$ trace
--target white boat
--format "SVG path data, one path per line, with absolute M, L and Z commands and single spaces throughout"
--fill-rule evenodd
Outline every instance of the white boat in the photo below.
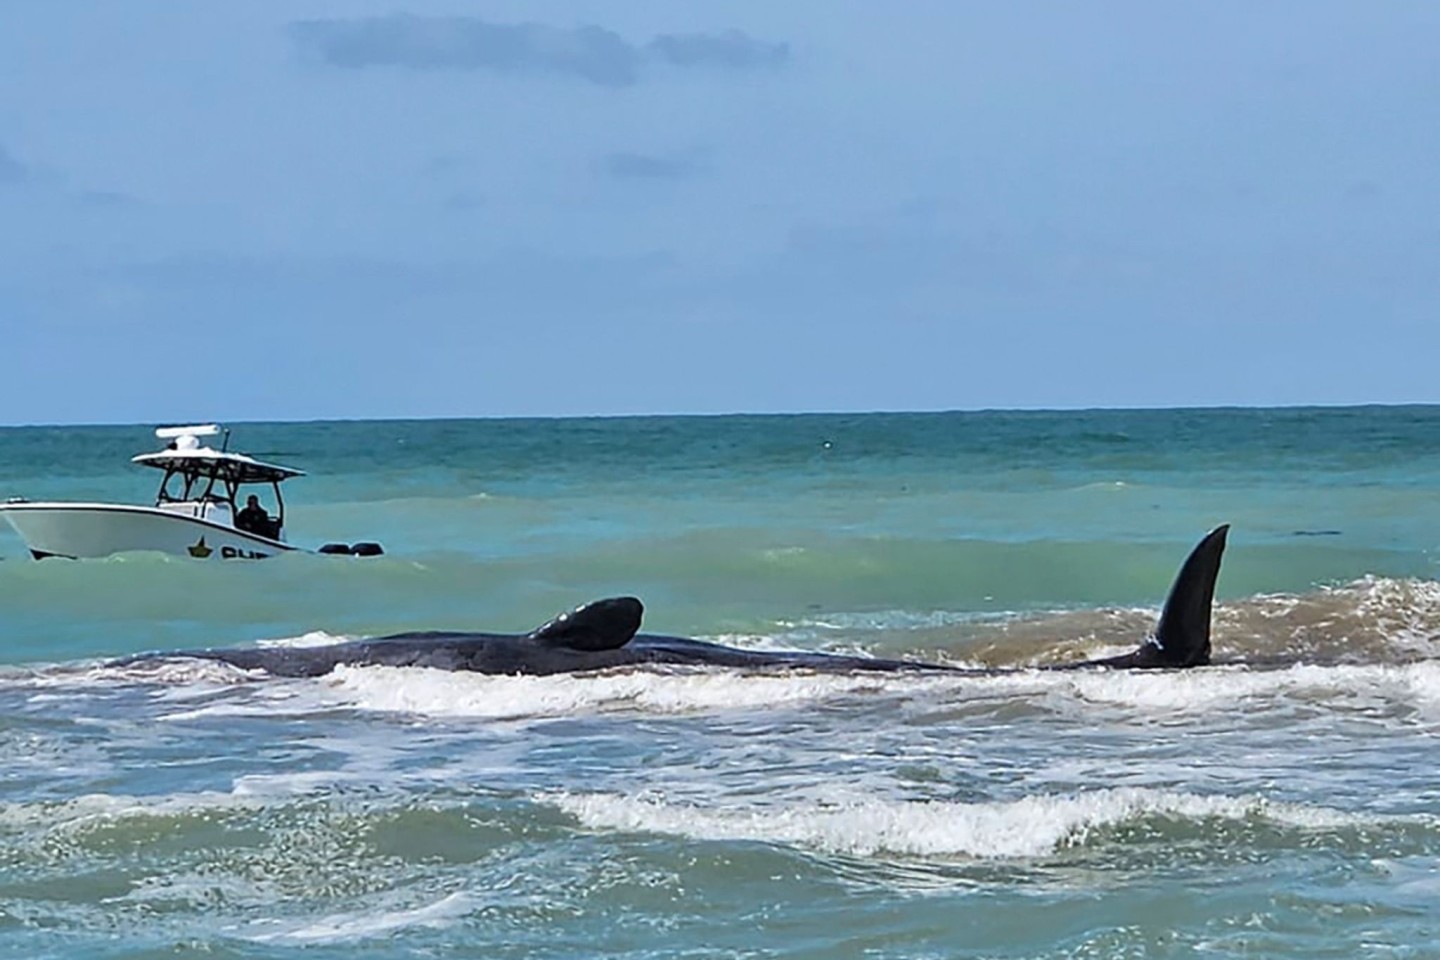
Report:
M 168 442 L 165 449 L 132 457 L 134 463 L 164 471 L 154 506 L 77 502 L 31 502 L 17 497 L 0 505 L 0 514 L 14 528 L 36 559 L 51 557 L 96 558 L 128 551 L 154 551 L 203 559 L 257 559 L 299 549 L 285 542 L 282 481 L 304 475 L 302 470 L 259 461 L 242 453 L 228 452 L 228 430 L 221 450 L 201 445 L 201 438 L 219 435 L 222 428 L 214 424 L 158 428 L 156 436 Z M 248 486 L 270 486 L 276 511 L 272 516 L 263 507 L 239 508 L 240 491 Z M 370 555 L 382 552 L 376 543 L 354 545 L 327 544 L 320 552 Z

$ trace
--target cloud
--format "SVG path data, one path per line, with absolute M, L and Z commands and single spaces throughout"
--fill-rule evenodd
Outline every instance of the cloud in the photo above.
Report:
M 296 21 L 288 25 L 291 36 L 303 52 L 337 68 L 400 67 L 421 70 L 482 70 L 510 74 L 546 74 L 575 77 L 604 87 L 628 87 L 638 82 L 642 68 L 652 62 L 682 68 L 709 66 L 736 69 L 777 66 L 789 57 L 788 45 L 758 41 L 736 29 L 714 34 L 670 34 L 658 36 L 645 45 L 635 45 L 611 30 L 592 25 L 564 28 L 535 23 L 499 24 L 472 17 L 426 17 L 398 14 L 382 17 Z
M 682 156 L 654 156 L 631 152 L 616 152 L 605 155 L 599 162 L 599 169 L 604 173 L 617 179 L 636 180 L 664 180 L 679 179 L 690 175 L 696 171 L 697 166 L 694 158 Z
M 785 43 L 772 43 L 756 40 L 740 31 L 734 29 L 715 34 L 669 34 L 657 36 L 647 45 L 653 55 L 676 66 L 710 65 L 740 69 L 755 67 L 778 67 L 789 58 L 789 46 Z
M 29 168 L 7 151 L 4 146 L 0 144 L 0 184 L 11 183 L 18 183 L 28 179 L 30 172 Z
M 399 66 L 417 69 L 484 69 L 513 73 L 536 72 L 574 75 L 606 87 L 632 85 L 641 54 L 615 32 L 592 26 L 564 29 L 537 24 L 491 24 L 477 18 L 394 15 L 374 18 L 305 21 L 291 24 L 292 34 L 303 49 L 316 53 L 331 66 L 356 69 L 377 66 Z

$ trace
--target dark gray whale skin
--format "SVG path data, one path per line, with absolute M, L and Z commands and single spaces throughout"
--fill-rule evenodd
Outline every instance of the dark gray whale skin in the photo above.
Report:
M 937 663 L 801 652 L 744 650 L 694 639 L 637 633 L 644 612 L 641 602 L 632 596 L 602 599 L 561 615 L 528 634 L 414 632 L 316 647 L 245 647 L 147 654 L 121 661 L 127 663 L 176 658 L 202 658 L 282 677 L 317 677 L 341 665 L 410 666 L 491 674 L 548 675 L 650 665 L 712 666 L 748 670 L 805 670 L 832 673 L 864 671 L 893 672 L 993 673 L 1002 671 L 958 668 Z M 1210 620 L 1215 585 L 1229 528 L 1224 524 L 1207 534 L 1188 556 L 1177 575 L 1154 632 L 1135 651 L 1113 658 L 1048 666 L 1042 669 L 1117 668 L 1178 669 L 1207 664 L 1210 657 Z

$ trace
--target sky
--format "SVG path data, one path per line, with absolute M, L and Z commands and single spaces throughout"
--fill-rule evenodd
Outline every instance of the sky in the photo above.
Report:
M 1440 402 L 1440 5 L 1432 1 L 1222 0 L 1031 2 L 787 0 L 427 3 L 410 0 L 212 4 L 6 0 L 0 6 L 0 424 L 33 423 Z

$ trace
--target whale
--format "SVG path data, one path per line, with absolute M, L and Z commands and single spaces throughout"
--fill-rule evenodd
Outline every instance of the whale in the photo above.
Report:
M 936 662 L 802 651 L 742 649 L 699 639 L 639 633 L 645 607 L 637 597 L 621 596 L 597 600 L 557 616 L 525 634 L 433 631 L 409 632 L 319 646 L 254 646 L 151 653 L 125 659 L 121 664 L 195 657 L 277 677 L 301 678 L 324 676 L 340 666 L 416 667 L 494 674 L 542 676 L 670 665 L 728 668 L 750 671 L 801 670 L 836 674 L 864 671 L 993 674 L 1017 669 L 963 667 Z M 1184 669 L 1209 664 L 1211 653 L 1210 629 L 1215 587 L 1229 529 L 1228 523 L 1211 530 L 1190 552 L 1177 573 L 1153 631 L 1131 652 L 1106 658 L 1042 665 L 1038 669 Z

